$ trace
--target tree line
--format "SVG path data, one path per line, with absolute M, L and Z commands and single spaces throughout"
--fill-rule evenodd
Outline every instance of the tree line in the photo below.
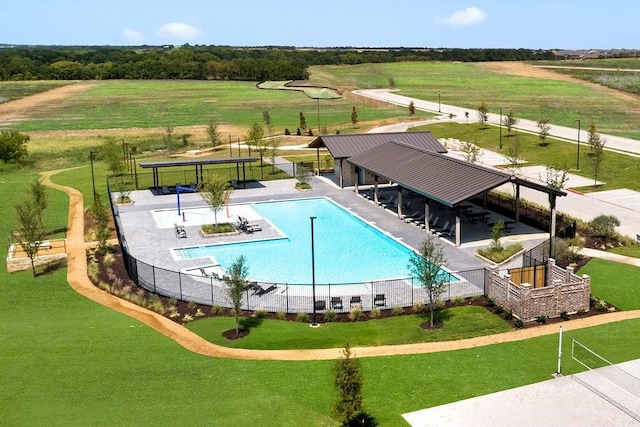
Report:
M 17 46 L 0 45 L 0 80 L 57 80 L 146 79 L 237 80 L 252 81 L 305 79 L 309 77 L 308 67 L 315 65 L 350 65 L 366 63 L 383 63 L 405 61 L 459 61 L 463 62 L 525 60 L 546 60 L 555 58 L 553 52 L 548 50 L 512 49 L 427 49 L 405 48 L 358 49 L 354 48 L 298 49 L 291 47 L 262 47 L 258 48 L 199 45 L 118 47 L 106 46 Z

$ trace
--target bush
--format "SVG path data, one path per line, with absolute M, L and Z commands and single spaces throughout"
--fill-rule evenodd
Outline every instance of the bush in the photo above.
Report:
M 543 314 L 542 314 L 535 317 L 535 321 L 540 324 L 542 324 L 546 323 L 547 319 L 548 319 L 547 315 Z
M 589 222 L 589 226 L 596 235 L 603 237 L 613 237 L 615 231 L 615 227 L 620 226 L 620 222 L 615 216 L 611 215 L 600 215 Z
M 284 135 L 291 135 L 291 133 L 289 129 L 287 128 L 285 128 L 284 133 Z
M 404 314 L 404 308 L 401 306 L 399 305 L 395 305 L 392 310 L 392 314 L 395 316 L 399 316 Z
M 418 301 L 413 304 L 413 309 L 414 313 L 421 313 L 425 312 L 425 305 L 423 302 L 419 301 Z
M 279 320 L 285 320 L 287 317 L 287 313 L 284 311 L 281 310 L 276 312 L 276 318 Z
M 504 320 L 509 321 L 511 321 L 513 318 L 513 314 L 512 310 L 505 310 L 502 316 Z
M 357 321 L 363 318 L 364 314 L 363 309 L 359 306 L 356 306 L 352 307 L 349 313 L 349 319 L 353 321 Z
M 514 327 L 518 329 L 520 329 L 524 328 L 524 323 L 521 319 L 517 318 L 514 321 Z
M 300 312 L 296 314 L 296 321 L 305 323 L 308 322 L 309 322 L 309 317 L 308 313 Z
M 461 296 L 454 296 L 456 297 L 452 298 L 451 303 L 455 306 L 460 306 L 464 304 L 464 298 Z
M 570 318 L 569 314 L 565 311 L 562 311 L 560 314 L 561 319 L 566 321 L 567 320 L 571 319 Z
M 189 301 L 188 304 L 188 308 L 191 310 L 195 309 L 197 305 L 197 303 L 193 301 Z
M 210 312 L 211 314 L 218 315 L 224 313 L 224 308 L 220 305 L 216 305 L 218 304 L 211 306 Z M 174 304 L 169 304 L 174 306 L 176 305 Z M 175 302 L 175 299 L 174 300 Z M 171 300 L 170 301 L 171 303 Z
M 503 307 L 499 306 L 495 306 L 494 311 L 493 309 L 494 314 L 499 315 L 501 315 L 504 311 Z
M 371 311 L 369 315 L 370 318 L 373 319 L 377 319 L 381 317 L 381 309 L 378 307 L 374 307 Z
M 256 318 L 266 318 L 268 314 L 268 311 L 264 308 L 261 307 L 261 308 L 256 309 L 254 313 Z
M 333 322 L 337 320 L 338 319 L 338 315 L 336 311 L 332 309 L 330 309 L 325 311 L 323 318 L 325 322 Z

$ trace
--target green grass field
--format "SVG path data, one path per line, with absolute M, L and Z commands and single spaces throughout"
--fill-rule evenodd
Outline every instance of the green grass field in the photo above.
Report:
M 579 270 L 579 274 L 588 274 L 591 278 L 592 282 L 591 286 L 593 294 L 622 310 L 633 310 L 640 309 L 640 286 L 638 282 L 638 277 L 640 277 L 640 268 L 634 266 L 622 264 L 600 259 L 593 259 Z
M 5 425 L 141 425 L 212 424 L 220 426 L 319 426 L 338 425 L 329 415 L 333 398 L 331 361 L 288 362 L 272 361 L 243 361 L 205 357 L 190 352 L 146 326 L 76 294 L 67 284 L 65 269 L 33 278 L 30 272 L 8 274 L 4 268 L 0 272 L 0 359 L 3 363 L 0 372 L 0 418 Z M 254 122 L 262 123 L 262 110 L 269 109 L 275 126 L 297 128 L 298 112 L 304 109 L 308 122 L 313 123 L 316 103 L 300 94 L 256 90 L 249 83 L 183 82 L 98 82 L 98 86 L 85 94 L 33 112 L 30 119 L 17 125 L 20 130 L 99 129 L 207 123 L 210 117 L 247 127 Z M 516 342 L 442 353 L 362 359 L 365 407 L 381 426 L 405 426 L 400 414 L 549 379 L 556 368 L 557 336 L 548 336 Z M 383 69 L 373 65 L 340 71 L 342 79 L 384 86 L 391 75 L 400 89 L 405 89 L 403 70 L 407 71 L 407 88 L 417 88 L 421 78 L 428 83 L 421 92 L 430 96 L 440 83 L 449 82 L 451 89 L 461 88 L 453 72 L 469 72 L 468 84 L 477 82 L 470 64 L 437 64 L 420 78 L 421 65 L 395 64 Z M 614 363 L 640 358 L 637 342 L 640 320 L 631 320 L 570 332 L 577 338 Z M 637 277 L 635 270 L 630 272 L 592 261 L 583 272 L 592 275 L 594 294 L 622 308 L 637 309 L 640 305 L 632 279 L 619 285 L 609 283 L 611 277 Z M 6 237 L 16 224 L 12 207 L 24 197 L 26 185 L 37 178 L 34 168 L 17 169 L 0 168 L 0 206 L 4 207 L 0 231 Z M 55 177 L 54 181 L 80 189 L 89 205 L 92 188 L 88 157 L 77 158 L 84 165 Z M 45 227 L 63 227 L 68 223 L 67 196 L 51 189 Z M 349 126 L 351 101 L 321 101 L 321 113 Z M 478 93 L 467 91 L 468 104 L 493 99 L 488 82 L 493 80 L 501 91 L 509 89 L 494 76 L 478 81 Z M 359 119 L 406 116 L 406 111 L 395 107 L 361 107 Z M 64 144 L 50 151 L 50 167 L 66 166 Z M 622 127 L 632 118 L 604 108 L 611 129 L 620 118 Z M 96 162 L 97 191 L 105 193 L 104 164 Z M 521 98 L 536 97 L 528 82 L 520 87 Z M 564 359 L 565 374 L 583 370 Z M 564 355 L 570 354 L 569 343 L 565 340 Z
M 392 77 L 400 94 L 436 102 L 440 93 L 442 103 L 469 108 L 473 118 L 480 102 L 487 102 L 491 113 L 499 113 L 499 107 L 513 107 L 519 117 L 532 120 L 549 119 L 552 123 L 567 126 L 576 126 L 575 120 L 580 118 L 585 125 L 594 119 L 601 133 L 623 136 L 640 139 L 640 132 L 637 128 L 638 115 L 629 109 L 629 101 L 605 95 L 602 91 L 577 83 L 553 80 L 545 80 L 494 73 L 483 69 L 481 65 L 470 63 L 424 62 L 404 62 L 400 63 L 366 64 L 347 66 L 319 66 L 311 68 L 311 81 L 315 84 L 339 85 L 346 84 L 363 88 L 389 88 L 388 79 Z

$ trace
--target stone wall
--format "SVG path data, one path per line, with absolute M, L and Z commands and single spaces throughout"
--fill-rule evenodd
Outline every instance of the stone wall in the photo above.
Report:
M 550 258 L 547 265 L 547 275 L 544 288 L 533 288 L 532 284 L 524 283 L 518 285 L 511 281 L 509 274 L 501 275 L 496 269 L 491 272 L 488 285 L 488 296 L 498 305 L 513 312 L 514 316 L 524 321 L 534 320 L 538 315 L 545 315 L 551 317 L 558 317 L 563 312 L 570 314 L 583 310 L 589 311 L 590 287 L 590 279 L 589 275 L 577 276 L 571 266 L 564 269 L 555 265 L 555 260 Z

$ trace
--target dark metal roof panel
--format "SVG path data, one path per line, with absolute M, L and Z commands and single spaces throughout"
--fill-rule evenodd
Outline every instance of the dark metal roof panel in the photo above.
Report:
M 442 154 L 419 150 L 403 144 L 391 142 L 372 149 L 365 153 L 353 157 L 348 161 L 358 166 L 364 168 L 424 195 L 450 206 L 458 204 L 476 195 L 494 188 L 512 180 L 511 175 L 501 171 L 462 161 Z
M 398 141 L 422 150 L 441 153 L 447 153 L 446 149 L 431 132 L 425 131 L 421 132 L 407 132 L 385 133 L 357 134 L 333 135 L 321 135 L 308 146 L 312 148 L 327 147 L 334 158 L 339 159 L 348 158 L 362 153 L 391 141 Z

